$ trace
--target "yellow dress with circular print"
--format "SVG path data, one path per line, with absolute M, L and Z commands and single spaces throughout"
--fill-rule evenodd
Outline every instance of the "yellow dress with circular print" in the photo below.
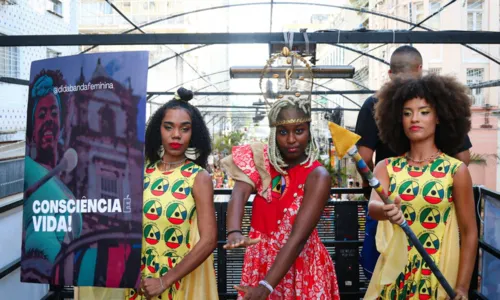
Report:
M 386 160 L 388 174 L 390 179 L 389 190 L 389 196 L 393 199 L 395 195 L 399 195 L 402 201 L 401 209 L 406 220 L 428 253 L 438 266 L 439 263 L 444 234 L 454 204 L 452 195 L 454 174 L 462 162 L 445 154 L 441 155 L 424 167 L 411 167 L 405 157 L 394 157 Z M 422 259 L 416 248 L 408 241 L 408 262 L 394 283 L 385 286 L 380 295 L 380 299 L 436 299 L 439 283 L 427 265 Z
M 163 172 L 158 169 L 157 162 L 146 166 L 144 175 L 143 214 L 143 234 L 141 264 L 141 274 L 143 278 L 159 278 L 177 265 L 194 246 L 199 239 L 195 201 L 193 197 L 193 186 L 197 173 L 203 169 L 194 163 L 189 161 L 177 168 Z M 212 255 L 192 272 L 181 280 L 175 283 L 162 294 L 154 299 L 182 300 L 195 299 L 218 299 L 215 275 Z M 137 293 L 136 289 L 128 289 L 125 300 L 141 300 L 146 298 Z

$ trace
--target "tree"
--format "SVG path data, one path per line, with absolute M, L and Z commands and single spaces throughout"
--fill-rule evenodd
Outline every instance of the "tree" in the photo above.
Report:
M 241 144 L 245 137 L 245 133 L 244 132 L 234 131 L 227 135 L 222 135 L 215 138 L 213 145 L 213 149 L 220 153 L 229 154 L 231 153 L 233 147 Z

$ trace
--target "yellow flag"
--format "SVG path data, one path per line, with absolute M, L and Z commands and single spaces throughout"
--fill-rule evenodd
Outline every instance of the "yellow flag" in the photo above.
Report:
M 332 140 L 335 147 L 335 151 L 339 159 L 343 158 L 349 149 L 356 144 L 356 143 L 361 137 L 358 135 L 332 122 L 328 122 L 329 129 L 332 136 Z

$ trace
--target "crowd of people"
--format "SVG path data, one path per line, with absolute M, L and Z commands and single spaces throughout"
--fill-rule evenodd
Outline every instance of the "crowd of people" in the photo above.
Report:
M 150 244 L 144 230 L 143 252 L 160 254 L 155 261 L 160 266 L 166 265 L 164 272 L 151 268 L 144 268 L 140 287 L 127 292 L 127 299 L 218 299 L 212 255 L 217 243 L 217 232 L 213 202 L 213 188 L 232 187 L 231 198 L 228 205 L 225 249 L 246 248 L 240 284 L 235 287 L 241 299 L 251 300 L 306 299 L 340 299 L 333 260 L 319 237 L 316 227 L 328 200 L 337 195 L 331 195 L 332 177 L 318 160 L 319 152 L 316 139 L 311 130 L 311 97 L 305 94 L 287 96 L 272 103 L 269 113 L 270 136 L 267 144 L 258 143 L 237 146 L 213 168 L 211 175 L 206 170 L 211 148 L 210 136 L 198 110 L 188 102 L 193 94 L 181 88 L 177 96 L 154 113 L 146 131 L 146 158 L 149 163 L 155 162 L 154 169 L 148 176 L 168 176 L 169 183 L 184 180 L 184 198 L 180 199 L 174 192 L 158 199 L 163 207 L 182 204 L 187 208 L 189 221 L 179 224 L 173 219 L 144 220 L 162 229 L 174 228 L 188 237 L 185 241 L 175 240 L 175 235 L 165 235 L 166 243 Z M 452 77 L 422 74 L 422 59 L 417 49 L 403 45 L 393 53 L 389 73 L 391 80 L 363 105 L 355 131 L 362 137 L 358 143 L 359 151 L 394 203 L 385 205 L 376 193 L 367 191 L 369 218 L 378 229 L 368 226 L 363 253 L 363 265 L 371 281 L 365 299 L 445 299 L 446 295 L 414 246 L 405 237 L 397 225 L 406 220 L 457 293 L 456 299 L 466 299 L 476 255 L 477 237 L 471 179 L 467 166 L 467 150 L 471 146 L 466 134 L 470 129 L 470 101 L 465 87 Z M 242 230 L 245 205 L 254 191 L 250 232 L 245 236 Z M 361 187 L 362 183 L 351 178 L 348 186 Z M 375 237 L 385 243 L 375 246 Z M 376 168 L 371 161 L 376 153 Z M 145 199 L 152 197 L 145 191 Z

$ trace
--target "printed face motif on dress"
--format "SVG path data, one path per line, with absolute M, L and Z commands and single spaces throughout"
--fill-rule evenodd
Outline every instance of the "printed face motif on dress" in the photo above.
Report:
M 431 204 L 438 204 L 443 200 L 444 196 L 444 192 L 445 192 L 442 184 L 438 181 L 429 181 L 424 185 L 422 193 L 424 200 Z
M 166 210 L 166 216 L 167 218 L 170 222 L 171 223 L 175 225 L 179 225 L 185 222 L 187 218 L 187 211 L 183 204 L 173 202 L 175 203 L 173 203 L 169 204 Z
M 159 262 L 159 256 L 155 249 L 153 248 L 149 248 L 145 250 L 143 255 L 141 259 L 141 271 L 147 268 L 149 272 L 154 273 L 155 273 L 160 269 Z
M 394 172 L 399 172 L 405 167 L 407 163 L 405 159 L 401 157 L 397 158 L 396 157 L 393 161 L 392 159 L 391 165 L 393 169 Z
M 438 178 L 442 178 L 446 176 L 446 175 L 450 170 L 450 163 L 448 160 L 444 160 L 440 158 L 438 158 L 432 163 L 430 168 L 431 174 L 433 177 Z
M 433 233 L 428 232 L 424 232 L 419 235 L 418 238 L 420 242 L 424 247 L 427 253 L 431 255 L 437 253 L 440 247 L 440 242 L 437 236 Z
M 188 178 L 197 173 L 200 169 L 195 163 L 191 162 L 190 162 L 181 167 L 181 173 L 184 177 Z
M 168 248 L 175 249 L 179 247 L 180 247 L 184 239 L 184 236 L 181 230 L 175 227 L 170 227 L 165 230 L 164 235 L 164 241 Z
M 419 287 L 419 300 L 427 300 L 431 299 L 432 291 L 431 285 L 430 281 L 426 279 L 422 279 L 420 282 Z
M 146 219 L 154 221 L 159 219 L 161 217 L 163 209 L 162 208 L 161 204 L 158 200 L 154 199 L 153 199 L 146 201 L 143 207 L 143 212 Z
M 428 167 L 428 166 L 419 167 L 413 166 L 408 166 L 408 174 L 412 177 L 417 178 L 424 174 Z
M 398 193 L 401 199 L 405 201 L 411 201 L 415 199 L 419 192 L 420 188 L 419 184 L 417 181 L 413 180 L 409 179 L 411 180 L 406 180 L 402 182 L 398 190 Z
M 156 179 L 151 186 L 151 193 L 155 196 L 159 197 L 166 193 L 169 187 L 169 182 L 167 178 L 168 177 L 162 177 L 157 179 Z
M 147 243 L 151 245 L 155 245 L 159 242 L 161 238 L 161 234 L 159 228 L 155 224 L 151 223 L 145 225 L 143 231 L 143 235 Z
M 436 228 L 439 224 L 441 220 L 441 215 L 438 209 L 437 209 L 433 207 L 426 207 L 422 209 L 420 213 L 419 220 L 422 226 L 427 229 L 432 229 Z
M 187 198 L 190 194 L 191 193 L 191 189 L 188 184 L 186 180 L 182 179 L 179 179 L 173 183 L 171 190 L 173 197 L 179 200 L 183 200 Z
M 402 212 L 405 219 L 410 227 L 415 221 L 416 217 L 416 213 L 412 206 L 403 204 L 402 203 L 401 208 Z
M 280 175 L 276 175 L 272 180 L 272 195 L 273 199 L 280 199 L 284 192 L 286 187 L 286 184 L 285 177 Z

